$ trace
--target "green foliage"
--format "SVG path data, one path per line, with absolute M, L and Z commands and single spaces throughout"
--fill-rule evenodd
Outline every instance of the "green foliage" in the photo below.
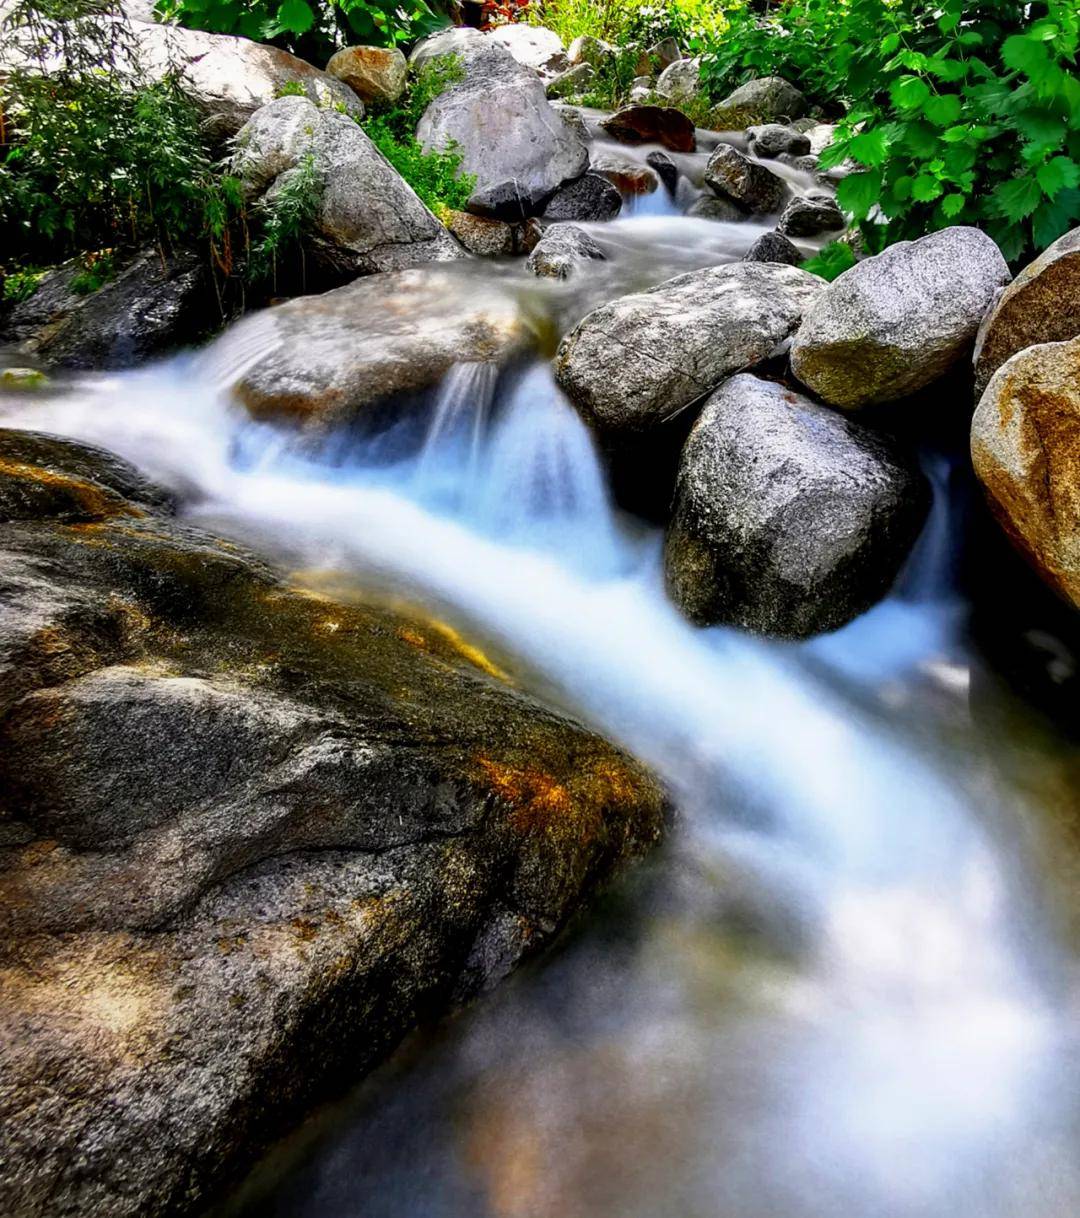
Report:
M 666 4 L 652 0 L 547 0 L 530 6 L 527 17 L 532 23 L 542 25 L 558 34 L 567 47 L 577 36 L 590 35 L 603 39 L 636 54 L 668 36 L 674 37 L 684 49 L 705 38 L 718 35 L 724 27 L 723 6 L 716 0 L 669 0 Z
M 7 304 L 16 304 L 28 299 L 35 293 L 41 280 L 45 273 L 45 269 L 37 268 L 25 268 L 13 270 L 0 279 L 0 300 Z
M 97 291 L 116 276 L 115 260 L 112 251 L 106 250 L 89 253 L 83 257 L 81 268 L 72 276 L 69 287 L 76 295 L 88 295 Z
M 801 264 L 802 268 L 830 282 L 855 265 L 856 260 L 854 252 L 848 243 L 841 241 L 833 241 L 824 246 L 815 257 L 807 260 Z
M 302 82 L 295 80 L 291 80 L 284 83 L 275 90 L 275 99 L 288 96 L 294 96 L 307 97 L 307 90 Z
M 303 259 L 303 239 L 310 231 L 324 187 L 316 169 L 314 154 L 309 152 L 295 167 L 280 176 L 274 186 L 257 204 L 252 218 L 259 236 L 250 245 L 247 268 L 248 277 L 254 281 L 269 280 L 276 285 L 279 262 L 286 253 L 295 252 Z

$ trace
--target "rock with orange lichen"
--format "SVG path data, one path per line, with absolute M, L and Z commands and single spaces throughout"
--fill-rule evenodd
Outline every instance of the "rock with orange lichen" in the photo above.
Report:
M 971 432 L 971 459 L 996 517 L 1017 548 L 1046 581 L 1073 604 L 1080 607 L 1080 337 L 1069 341 L 1032 346 L 1009 358 L 992 377 L 973 416 Z
M 501 668 L 450 627 L 416 614 L 301 592 L 242 549 L 178 523 L 166 496 L 124 463 L 93 448 L 26 433 L 0 432 L 0 742 L 0 1139 L 0 1212 L 26 1217 L 197 1213 L 306 1104 L 375 1064 L 424 1013 L 437 1013 L 492 983 L 553 935 L 590 890 L 619 864 L 646 851 L 661 833 L 666 803 L 653 778 L 616 748 L 521 692 Z

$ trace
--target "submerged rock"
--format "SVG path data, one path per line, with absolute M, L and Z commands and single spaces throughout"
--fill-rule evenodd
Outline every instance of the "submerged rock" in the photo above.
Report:
M 791 83 L 780 77 L 767 77 L 750 81 L 738 88 L 714 107 L 710 118 L 716 130 L 728 129 L 743 130 L 753 125 L 801 118 L 807 111 L 809 105 L 804 95 Z
M 971 420 L 971 452 L 975 471 L 987 494 L 992 510 L 1008 536 L 1042 578 L 1075 606 L 1080 607 L 1080 337 L 1068 341 L 1031 346 L 1011 357 L 992 377 Z
M 590 171 L 574 182 L 559 189 L 547 204 L 543 214 L 546 221 L 604 221 L 613 219 L 622 208 L 622 197 L 617 187 L 603 175 Z
M 327 65 L 327 73 L 345 83 L 365 103 L 393 103 L 401 97 L 407 87 L 408 63 L 401 51 L 394 48 L 363 46 L 345 47 L 333 55 Z
M 976 394 L 981 394 L 996 371 L 1014 354 L 1036 344 L 1068 340 L 1080 334 L 1080 228 L 1076 228 L 1057 240 L 1032 262 L 1006 287 L 992 310 L 987 314 L 977 338 L 974 358 Z
M 601 121 L 600 126 L 615 139 L 628 144 L 658 143 L 668 150 L 678 152 L 692 152 L 696 149 L 695 125 L 680 111 L 672 107 L 649 105 L 631 105 L 623 108 Z
M 780 385 L 744 373 L 727 381 L 709 398 L 684 448 L 665 550 L 666 579 L 673 600 L 699 624 L 725 623 L 776 636 L 803 637 L 842 626 L 879 599 L 892 583 L 923 522 L 930 496 L 923 480 L 912 464 L 900 459 L 878 435 Z
M 741 223 L 747 220 L 747 214 L 732 201 L 704 192 L 690 205 L 686 212 L 689 217 L 729 223 Z
M 732 373 L 764 360 L 796 329 L 802 316 L 826 286 L 819 278 L 792 267 L 754 263 L 741 263 L 686 273 L 649 290 L 617 299 L 590 312 L 562 341 L 556 357 L 556 379 L 587 420 L 602 431 L 641 431 L 656 426 L 707 394 Z
M 654 150 L 646 155 L 646 164 L 656 172 L 669 194 L 674 196 L 677 189 L 679 174 L 678 168 L 674 161 L 664 151 Z
M 404 392 L 426 390 L 438 384 L 454 363 L 503 362 L 526 349 L 533 337 L 515 297 L 486 282 L 480 291 L 464 264 L 459 274 L 430 266 L 368 277 L 321 295 L 298 298 L 241 321 L 221 341 L 247 353 L 262 352 L 244 371 L 234 390 L 253 416 L 277 418 L 324 428 L 363 417 L 374 423 L 373 408 Z
M 532 252 L 526 264 L 528 269 L 538 277 L 565 279 L 589 261 L 606 259 L 603 250 L 589 234 L 578 226 L 570 223 L 558 223 L 549 228 Z
M 259 110 L 238 134 L 232 169 L 241 179 L 248 197 L 270 201 L 291 183 L 300 183 L 315 195 L 313 224 L 315 239 L 310 244 L 319 264 L 339 277 L 393 270 L 416 263 L 460 258 L 461 248 L 355 122 L 339 112 L 321 110 L 305 98 L 286 96 Z
M 704 182 L 720 196 L 736 204 L 745 212 L 753 214 L 769 214 L 781 211 L 790 195 L 790 189 L 784 179 L 761 163 L 746 156 L 728 144 L 719 144 L 709 158 L 704 173 Z
M 0 1211 L 25 1218 L 203 1213 L 219 1188 L 323 1091 L 372 1068 L 425 1013 L 437 1013 L 493 982 L 551 937 L 600 879 L 656 842 L 664 819 L 664 796 L 639 765 L 582 727 L 532 701 L 478 650 L 436 620 L 299 592 L 241 549 L 170 519 L 162 496 L 116 459 L 64 441 L 6 434 L 0 441 L 0 514 L 15 498 L 1 546 L 0 830 L 5 847 L 0 886 L 0 1136 Z
M 852 408 L 904 398 L 927 386 L 969 356 L 981 321 L 1009 276 L 1008 268 L 996 244 L 977 228 L 951 227 L 912 242 L 900 242 L 849 269 L 830 284 L 803 321 L 792 347 L 792 369 L 800 381 L 833 406 Z

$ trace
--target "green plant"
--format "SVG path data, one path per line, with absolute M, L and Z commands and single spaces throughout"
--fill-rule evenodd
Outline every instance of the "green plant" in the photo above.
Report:
M 259 202 L 254 209 L 252 219 L 258 235 L 249 248 L 247 271 L 249 279 L 256 281 L 268 279 L 276 286 L 279 263 L 288 252 L 296 251 L 303 262 L 303 239 L 310 230 L 320 201 L 323 186 L 317 171 L 314 153 L 309 152 L 290 170 L 280 176 L 274 186 Z
M 40 268 L 23 268 L 15 269 L 0 277 L 0 285 L 2 289 L 0 293 L 0 299 L 7 304 L 16 304 L 28 299 L 36 292 L 45 270 Z
M 111 249 L 87 253 L 81 260 L 81 268 L 72 276 L 69 287 L 76 295 L 88 295 L 97 291 L 116 276 L 115 258 Z
M 308 97 L 307 90 L 302 82 L 296 80 L 292 80 L 284 83 L 275 89 L 274 95 L 275 99 L 288 96 Z
M 827 244 L 812 258 L 807 260 L 801 264 L 802 268 L 830 282 L 855 265 L 856 257 L 849 243 L 841 241 L 834 241 Z
M 649 0 L 546 0 L 545 4 L 532 4 L 527 11 L 528 21 L 553 30 L 567 45 L 580 35 L 591 35 L 610 42 L 622 48 L 639 52 L 667 37 L 673 37 L 685 48 L 704 38 L 718 36 L 724 27 L 723 5 L 717 0 L 670 0 L 664 4 Z

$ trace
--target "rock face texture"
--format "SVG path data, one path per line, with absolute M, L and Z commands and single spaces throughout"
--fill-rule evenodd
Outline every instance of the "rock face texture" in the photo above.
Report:
M 790 195 L 790 189 L 784 179 L 761 163 L 746 156 L 728 144 L 719 144 L 710 157 L 704 173 L 704 182 L 721 197 L 736 204 L 742 211 L 752 214 L 769 214 L 779 212 Z
M 344 48 L 333 55 L 329 61 L 326 70 L 329 75 L 344 82 L 365 103 L 393 103 L 401 97 L 407 84 L 408 63 L 401 51 L 394 48 L 356 46 Z
M 809 108 L 805 96 L 794 86 L 781 77 L 766 77 L 747 82 L 716 105 L 712 112 L 712 122 L 715 129 L 745 129 L 753 125 L 801 118 Z
M 672 107 L 649 105 L 631 105 L 623 108 L 601 121 L 600 126 L 615 139 L 628 144 L 658 143 L 668 150 L 678 152 L 693 152 L 696 147 L 695 125 L 680 111 Z
M 750 145 L 757 157 L 770 158 L 785 154 L 798 157 L 811 153 L 811 140 L 806 134 L 780 124 L 766 124 L 749 128 L 747 134 Z
M 320 265 L 342 277 L 393 270 L 416 263 L 451 259 L 462 256 L 460 247 L 355 122 L 342 113 L 321 110 L 305 98 L 285 96 L 260 109 L 238 133 L 232 165 L 250 198 L 269 200 L 300 175 L 309 174 L 315 178 L 317 197 L 313 225 L 316 237 L 313 248 Z
M 503 361 L 524 350 L 532 337 L 515 297 L 486 286 L 482 294 L 468 275 L 453 275 L 449 268 L 418 268 L 368 277 L 321 295 L 302 297 L 242 320 L 221 342 L 236 343 L 240 351 L 258 350 L 265 353 L 248 365 L 234 391 L 254 417 L 270 417 L 321 427 L 366 417 L 393 395 L 435 387 L 454 363 Z
M 587 420 L 602 431 L 638 431 L 651 428 L 712 391 L 727 377 L 766 358 L 796 329 L 802 316 L 824 288 L 823 280 L 794 267 L 757 263 L 741 263 L 687 273 L 646 291 L 617 299 L 589 313 L 562 341 L 556 357 L 556 379 Z
M 973 464 L 994 512 L 1009 537 L 1043 578 L 1074 605 L 1080 607 L 1080 338 L 1030 347 L 1013 356 L 993 374 L 972 419 L 971 448 Z
M 744 261 L 751 262 L 779 263 L 797 266 L 803 261 L 803 256 L 795 245 L 785 236 L 778 232 L 770 232 L 764 234 L 756 240 L 744 256 Z
M 323 1089 L 371 1068 L 425 1012 L 436 1013 L 493 982 L 560 928 L 577 901 L 614 867 L 655 843 L 664 819 L 664 797 L 643 769 L 604 741 L 526 697 L 485 657 L 438 622 L 297 591 L 239 548 L 173 521 L 166 497 L 117 459 L 49 437 L 0 435 L 0 515 L 3 519 L 0 615 L 0 842 L 0 1123 L 5 1149 L 0 1171 L 0 1211 L 25 1218 L 203 1213 L 219 1187 Z
M 544 211 L 544 220 L 549 221 L 603 221 L 613 219 L 622 208 L 622 197 L 617 187 L 601 174 L 590 171 L 574 182 L 559 189 L 548 203 Z
M 477 187 L 469 209 L 510 221 L 540 213 L 546 200 L 562 185 L 581 176 L 589 166 L 586 140 L 551 107 L 538 74 L 518 63 L 506 49 L 491 38 L 464 39 L 458 52 L 465 75 L 431 102 L 418 125 L 417 137 L 426 151 L 441 150 L 455 142 L 462 156 L 462 171 L 476 176 Z M 429 41 L 439 47 L 439 38 Z
M 115 278 L 94 292 L 84 295 L 72 291 L 71 282 L 81 269 L 78 263 L 69 263 L 44 279 L 34 294 L 0 318 L 0 343 L 12 343 L 20 352 L 50 365 L 75 369 L 115 369 L 129 367 L 200 338 L 221 324 L 223 319 L 208 269 L 202 258 L 182 253 L 163 262 L 157 251 L 148 248 L 121 269 Z
M 511 255 L 515 252 L 514 232 L 511 226 L 503 221 L 477 216 L 470 213 L 450 210 L 444 216 L 448 231 L 472 254 L 483 257 Z
M 919 472 L 897 457 L 879 436 L 781 386 L 744 373 L 727 381 L 709 398 L 684 448 L 665 549 L 665 568 L 670 595 L 691 619 L 702 624 L 725 623 L 772 635 L 802 637 L 840 627 L 887 592 L 919 530 L 930 500 Z
M 1065 341 L 1080 334 L 1080 227 L 1062 236 L 1031 263 L 1006 287 L 993 309 L 988 313 L 979 332 L 974 355 L 976 393 L 981 394 L 998 368 L 1015 353 L 1035 344 Z
M 565 71 L 571 62 L 557 34 L 543 27 L 519 23 L 510 23 L 491 30 L 486 37 L 507 49 L 517 62 L 541 74 L 551 75 Z
M 583 229 L 573 223 L 560 223 L 551 226 L 529 256 L 526 266 L 534 275 L 547 278 L 565 279 L 592 260 L 605 260 L 605 254 L 593 238 Z
M 689 58 L 676 61 L 663 69 L 656 82 L 656 92 L 661 96 L 676 104 L 690 100 L 696 96 L 701 88 L 700 74 L 701 60 L 697 58 Z
M 970 354 L 979 326 L 999 290 L 1010 279 L 1008 268 L 995 243 L 978 229 L 960 226 L 945 229 L 913 242 L 901 242 L 849 269 L 831 284 L 808 313 L 792 345 L 792 368 L 799 380 L 830 404 L 848 409 L 900 399 L 926 387 Z
M 833 199 L 827 196 L 795 197 L 787 205 L 777 224 L 777 232 L 790 236 L 813 236 L 821 233 L 843 229 L 847 222 L 844 214 Z

